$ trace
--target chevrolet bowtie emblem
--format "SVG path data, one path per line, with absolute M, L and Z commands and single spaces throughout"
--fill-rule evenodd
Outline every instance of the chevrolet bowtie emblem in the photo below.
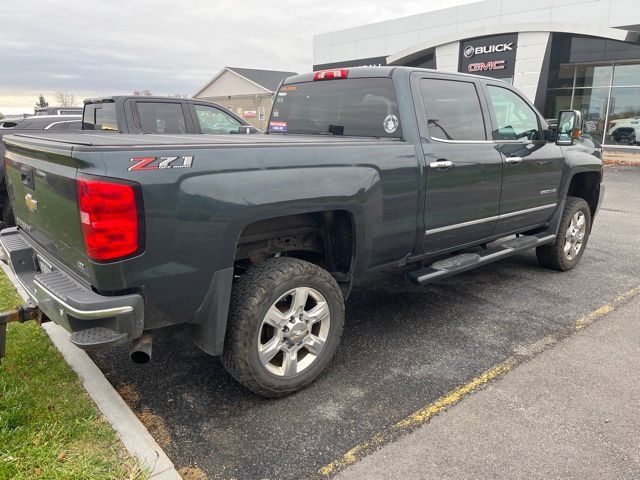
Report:
M 25 202 L 28 209 L 33 212 L 36 212 L 38 207 L 38 201 L 33 198 L 32 194 L 29 193 L 25 195 Z

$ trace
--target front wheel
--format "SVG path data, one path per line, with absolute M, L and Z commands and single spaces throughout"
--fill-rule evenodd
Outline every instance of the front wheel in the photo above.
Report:
M 341 291 L 335 279 L 325 270 L 311 263 L 295 258 L 271 258 L 255 267 L 238 279 L 233 289 L 222 363 L 229 373 L 238 381 L 253 392 L 266 397 L 281 397 L 301 389 L 316 379 L 329 363 L 337 350 L 344 323 L 344 303 Z
M 575 197 L 567 197 L 556 240 L 553 244 L 541 246 L 536 249 L 537 260 L 544 267 L 564 271 L 571 269 L 578 263 L 586 247 L 591 228 L 591 214 L 589 206 L 584 199 Z

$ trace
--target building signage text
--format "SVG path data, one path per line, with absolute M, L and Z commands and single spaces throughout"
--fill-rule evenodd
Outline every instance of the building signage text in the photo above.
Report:
M 517 45 L 517 34 L 503 34 L 493 36 L 468 39 L 460 42 L 459 70 L 461 72 L 479 74 L 496 78 L 508 78 L 514 75 Z

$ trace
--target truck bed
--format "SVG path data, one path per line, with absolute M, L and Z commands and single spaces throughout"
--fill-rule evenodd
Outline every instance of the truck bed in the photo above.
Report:
M 163 135 L 147 134 L 143 135 L 110 133 L 76 133 L 65 134 L 31 134 L 9 135 L 4 139 L 8 143 L 20 143 L 21 139 L 38 140 L 74 146 L 74 150 L 82 150 L 106 147 L 110 148 L 125 147 L 129 149 L 144 147 L 171 147 L 194 146 L 210 147 L 235 145 L 242 146 L 309 144 L 369 144 L 373 142 L 398 143 L 400 140 L 389 138 L 354 137 L 307 135 L 282 135 L 278 134 L 234 135 Z

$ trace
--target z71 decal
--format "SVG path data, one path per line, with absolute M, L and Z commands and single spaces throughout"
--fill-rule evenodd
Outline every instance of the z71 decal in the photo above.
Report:
M 130 162 L 136 162 L 128 168 L 128 171 L 136 171 L 153 170 L 177 168 L 192 168 L 193 156 L 169 156 L 165 157 L 135 157 L 130 159 Z

